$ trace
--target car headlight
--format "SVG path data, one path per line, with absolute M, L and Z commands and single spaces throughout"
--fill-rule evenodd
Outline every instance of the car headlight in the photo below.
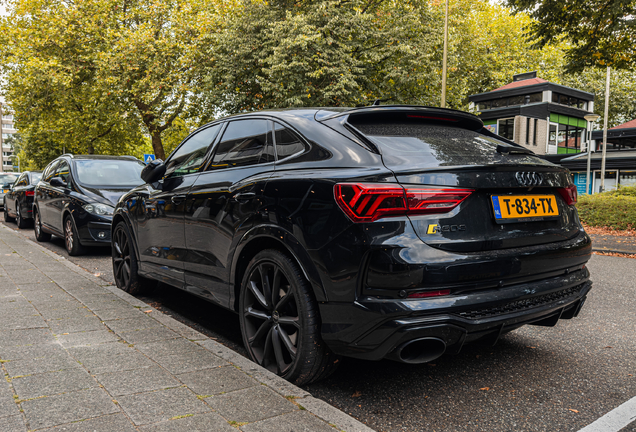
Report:
M 87 204 L 83 206 L 83 209 L 89 213 L 96 215 L 103 216 L 108 216 L 113 215 L 114 207 L 102 204 Z

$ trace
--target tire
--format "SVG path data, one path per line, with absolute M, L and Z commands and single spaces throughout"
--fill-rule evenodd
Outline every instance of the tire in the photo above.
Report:
M 138 274 L 138 263 L 129 229 L 126 223 L 122 221 L 117 224 L 113 232 L 111 244 L 113 271 L 114 277 L 117 287 L 133 295 L 144 293 L 156 286 L 156 281 L 145 278 Z
M 45 233 L 42 229 L 42 225 L 40 215 L 36 207 L 33 211 L 34 223 L 34 227 L 35 237 L 38 242 L 48 242 L 51 238 L 51 234 Z
M 5 202 L 4 201 L 3 207 L 4 221 L 7 222 L 13 222 L 14 220 L 14 218 L 10 217 L 8 213 L 7 203 Z
M 323 342 L 320 333 L 320 322 L 317 303 L 309 284 L 304 277 L 297 263 L 278 250 L 269 249 L 259 252 L 249 263 L 243 278 L 239 301 L 239 317 L 244 344 L 253 361 L 296 385 L 303 385 L 325 378 L 335 370 L 339 359 Z
M 78 256 L 84 254 L 85 252 L 84 248 L 81 244 L 79 240 L 79 236 L 72 217 L 68 215 L 64 220 L 64 234 L 65 246 L 67 253 L 71 256 Z
M 17 200 L 15 204 L 16 206 L 16 218 L 15 218 L 18 228 L 21 229 L 27 228 L 28 222 L 23 218 L 21 214 L 19 202 Z

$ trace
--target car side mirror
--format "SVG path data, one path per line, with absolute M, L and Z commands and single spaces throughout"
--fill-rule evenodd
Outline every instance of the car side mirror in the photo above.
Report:
M 142 170 L 141 175 L 142 180 L 148 184 L 157 182 L 159 180 L 163 177 L 166 171 L 166 167 L 161 159 L 157 159 L 147 164 Z
M 62 187 L 66 188 L 67 186 L 67 184 L 62 178 L 58 177 L 53 177 L 50 181 L 50 185 L 53 186 L 58 187 Z

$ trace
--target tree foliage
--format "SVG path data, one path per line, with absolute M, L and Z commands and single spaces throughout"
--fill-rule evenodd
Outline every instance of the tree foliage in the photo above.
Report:
M 437 65 L 431 61 L 435 54 L 435 43 L 439 38 L 440 23 L 433 20 L 427 2 L 418 0 L 307 0 L 303 1 L 273 0 L 266 2 L 250 0 L 244 2 L 241 12 L 226 17 L 226 32 L 219 33 L 216 44 L 216 61 L 206 83 L 205 90 L 209 105 L 230 112 L 278 107 L 303 106 L 345 106 L 366 105 L 378 98 L 391 98 L 391 102 L 425 103 L 434 104 L 437 100 L 431 98 Z
M 567 65 L 568 71 L 580 71 L 587 67 L 601 67 L 610 66 L 614 68 L 632 70 L 636 69 L 636 0 L 508 0 L 509 4 L 517 10 L 526 12 L 535 20 L 527 27 L 540 47 L 559 41 L 564 34 L 572 43 L 566 52 L 568 60 Z

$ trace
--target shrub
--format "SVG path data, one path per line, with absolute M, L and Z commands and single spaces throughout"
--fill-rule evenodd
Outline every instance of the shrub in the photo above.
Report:
M 636 187 L 621 187 L 616 190 L 597 194 L 580 196 L 577 205 L 579 215 L 582 222 L 590 226 L 601 227 L 605 227 L 616 230 L 636 229 Z

